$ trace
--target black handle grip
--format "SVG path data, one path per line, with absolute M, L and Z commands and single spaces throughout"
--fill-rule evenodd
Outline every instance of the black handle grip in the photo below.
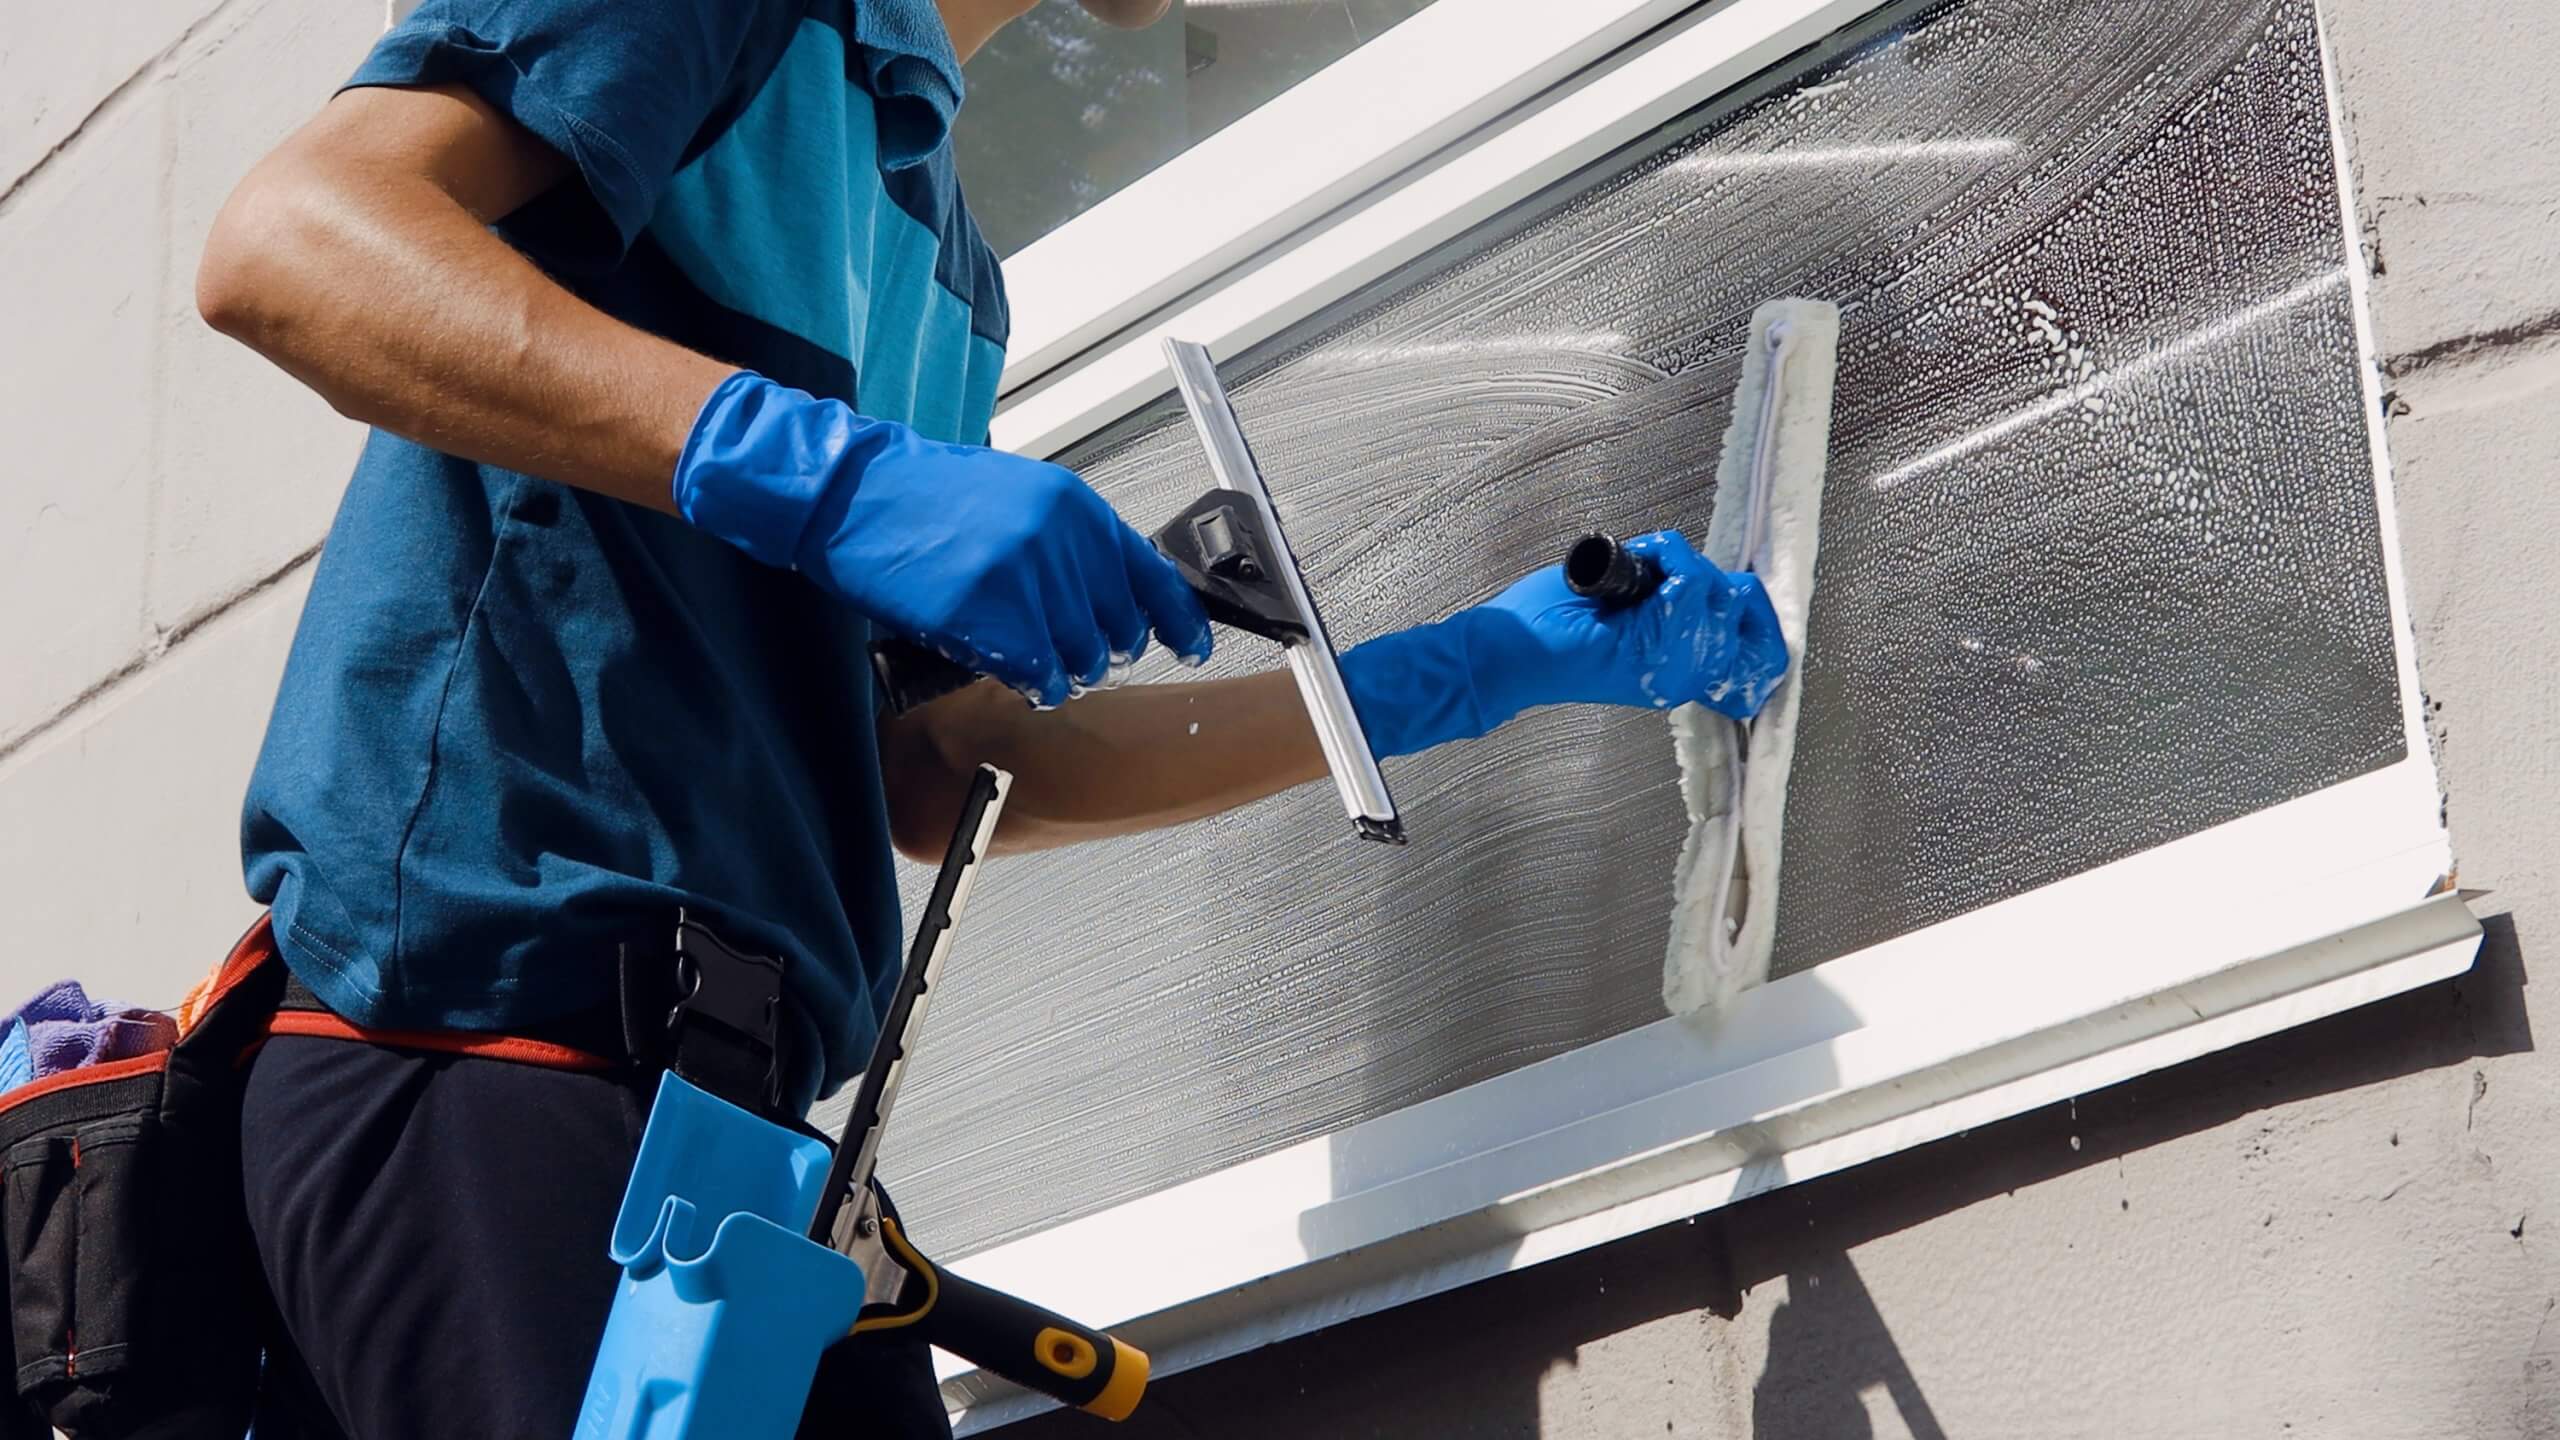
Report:
M 1146 1387 L 1150 1363 L 1144 1353 L 1115 1338 L 1023 1300 L 989 1288 L 937 1267 L 938 1296 L 919 1326 L 920 1338 L 1006 1379 L 1107 1419 L 1122 1420 L 1132 1413 Z
M 980 677 L 969 668 L 924 647 L 902 639 L 890 638 L 874 642 L 871 657 L 882 705 L 890 715 L 900 714 L 972 684 Z
M 1575 594 L 1599 601 L 1604 607 L 1623 608 L 1652 594 L 1665 577 L 1660 564 L 1650 556 L 1633 553 L 1608 534 L 1594 533 L 1583 536 L 1568 549 L 1562 566 L 1566 583 Z

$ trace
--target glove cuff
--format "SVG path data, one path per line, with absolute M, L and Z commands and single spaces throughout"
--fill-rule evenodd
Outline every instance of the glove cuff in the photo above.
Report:
M 903 427 L 865 419 L 837 400 L 822 400 L 744 369 L 727 377 L 707 398 L 682 449 L 671 484 L 676 510 L 695 527 L 730 543 L 762 563 L 780 568 L 802 568 L 806 538 L 832 528 L 818 521 L 823 509 L 839 509 L 848 502 L 864 457 L 903 432 Z
M 1481 683 L 1489 672 L 1497 676 L 1503 668 L 1499 617 L 1478 607 L 1439 622 L 1377 637 L 1344 653 L 1339 660 L 1347 688 L 1374 753 L 1382 757 L 1417 753 L 1451 741 L 1480 737 L 1513 717 L 1519 707 L 1509 703 L 1502 685 Z

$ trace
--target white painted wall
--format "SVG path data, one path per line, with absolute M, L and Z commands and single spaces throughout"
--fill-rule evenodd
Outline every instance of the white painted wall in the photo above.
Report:
M 0 572 L 0 907 L 17 931 L 0 960 L 0 993 L 10 1005 L 44 980 L 79 972 L 114 997 L 167 1004 L 214 962 L 254 912 L 240 889 L 236 841 L 238 805 L 314 553 L 362 436 L 295 383 L 204 327 L 193 310 L 193 266 L 216 209 L 240 174 L 349 75 L 385 22 L 383 6 L 358 0 L 116 0 L 112 24 L 91 7 L 12 4 L 0 29 Z

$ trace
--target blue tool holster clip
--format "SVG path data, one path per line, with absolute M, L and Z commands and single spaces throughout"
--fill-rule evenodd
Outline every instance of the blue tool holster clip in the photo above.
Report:
M 855 1261 L 806 1238 L 826 1181 L 832 1151 L 826 1142 L 760 1118 L 703 1091 L 671 1071 L 663 1076 L 613 1235 L 610 1255 L 624 1271 L 578 1422 L 576 1440 L 670 1440 L 694 1436 L 749 1440 L 785 1440 L 797 1427 L 823 1350 L 849 1333 L 865 1302 L 865 1276 Z

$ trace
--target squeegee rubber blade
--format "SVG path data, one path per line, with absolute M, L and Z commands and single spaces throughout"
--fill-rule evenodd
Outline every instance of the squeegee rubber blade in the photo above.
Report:
M 1165 349 L 1181 398 L 1219 486 L 1252 497 L 1281 561 L 1281 576 L 1292 599 L 1306 621 L 1308 639 L 1285 647 L 1285 657 L 1315 728 L 1346 813 L 1364 838 L 1402 844 L 1406 837 L 1391 794 L 1351 702 L 1331 642 L 1271 497 L 1205 346 L 1167 338 Z

